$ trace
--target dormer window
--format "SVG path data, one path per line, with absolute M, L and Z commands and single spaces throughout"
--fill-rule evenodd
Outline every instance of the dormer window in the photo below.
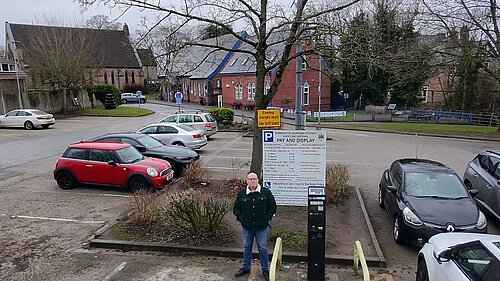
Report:
M 247 56 L 241 64 L 241 66 L 244 66 L 247 62 L 249 59 Z
M 236 58 L 232 60 L 230 64 L 230 66 L 234 66 L 234 65 L 237 61 L 239 59 Z

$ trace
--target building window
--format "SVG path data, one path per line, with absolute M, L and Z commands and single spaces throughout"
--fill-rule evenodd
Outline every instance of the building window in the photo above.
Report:
M 216 88 L 220 88 L 221 86 L 221 81 L 222 80 L 218 79 L 216 81 Z
M 238 59 L 236 58 L 232 60 L 230 64 L 230 66 L 232 66 L 236 63 Z
M 112 71 L 111 74 L 111 84 L 113 84 L 114 86 L 115 82 L 115 78 L 114 71 Z
M 251 91 L 252 96 L 251 99 L 254 100 L 255 100 L 255 97 L 256 87 L 254 82 L 252 82 Z
M 9 65 L 9 69 L 11 72 L 15 72 L 16 71 L 15 66 L 15 64 L 11 64 Z
M 306 70 L 307 66 L 307 62 L 306 57 L 304 54 L 302 57 L 302 69 L 303 71 Z
M 264 90 L 264 95 L 268 95 L 269 91 L 271 86 L 270 87 L 270 82 L 268 82 L 270 81 L 266 82 Z
M 132 84 L 135 84 L 135 73 L 136 72 L 132 71 L 131 76 Z
M 239 100 L 243 99 L 242 88 L 242 86 L 241 82 L 236 82 L 235 85 L 235 99 L 239 99 Z
M 303 104 L 305 105 L 309 105 L 309 89 L 310 87 L 308 82 L 305 82 L 303 88 Z
M 126 69 L 125 74 L 125 84 L 129 84 L 129 81 L 128 72 Z
M 104 83 L 107 84 L 108 84 L 108 76 L 106 71 L 104 71 Z
M 428 86 L 424 86 L 422 87 L 421 96 L 420 94 L 419 98 L 422 102 L 427 103 L 427 97 L 429 88 Z
M 252 94 L 251 90 L 252 92 L 251 84 L 249 81 L 247 84 L 248 100 L 251 100 L 252 98 Z
M 247 62 L 249 59 L 247 56 L 241 64 L 241 66 L 244 66 Z
M 0 66 L 2 66 L 0 70 L 6 72 L 10 71 L 9 70 L 9 65 L 7 64 L 3 64 Z

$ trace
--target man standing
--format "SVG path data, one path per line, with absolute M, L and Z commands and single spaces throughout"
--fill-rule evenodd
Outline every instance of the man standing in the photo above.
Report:
M 269 270 L 267 245 L 268 239 L 268 225 L 276 211 L 276 203 L 274 197 L 269 189 L 263 188 L 259 185 L 258 177 L 255 173 L 251 172 L 246 176 L 247 187 L 239 192 L 233 206 L 233 212 L 237 219 L 242 224 L 243 250 L 243 267 L 234 276 L 239 277 L 245 275 L 250 272 L 252 253 L 253 242 L 255 237 L 257 244 L 262 273 L 266 281 L 269 281 Z

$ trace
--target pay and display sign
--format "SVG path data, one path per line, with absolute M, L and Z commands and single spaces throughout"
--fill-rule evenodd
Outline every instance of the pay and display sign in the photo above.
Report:
M 270 188 L 274 196 L 278 205 L 307 206 L 308 190 L 308 186 L 325 186 L 326 166 L 326 131 L 311 131 L 299 130 L 295 131 L 273 130 L 263 130 L 263 187 Z

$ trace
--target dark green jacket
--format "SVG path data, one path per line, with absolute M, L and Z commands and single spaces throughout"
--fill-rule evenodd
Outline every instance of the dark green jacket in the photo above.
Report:
M 246 188 L 239 192 L 233 206 L 233 212 L 237 219 L 241 224 L 243 228 L 250 230 L 259 230 L 267 228 L 268 224 L 271 220 L 276 211 L 276 203 L 274 197 L 269 189 L 262 187 L 260 192 L 252 192 L 247 195 L 246 192 Z

